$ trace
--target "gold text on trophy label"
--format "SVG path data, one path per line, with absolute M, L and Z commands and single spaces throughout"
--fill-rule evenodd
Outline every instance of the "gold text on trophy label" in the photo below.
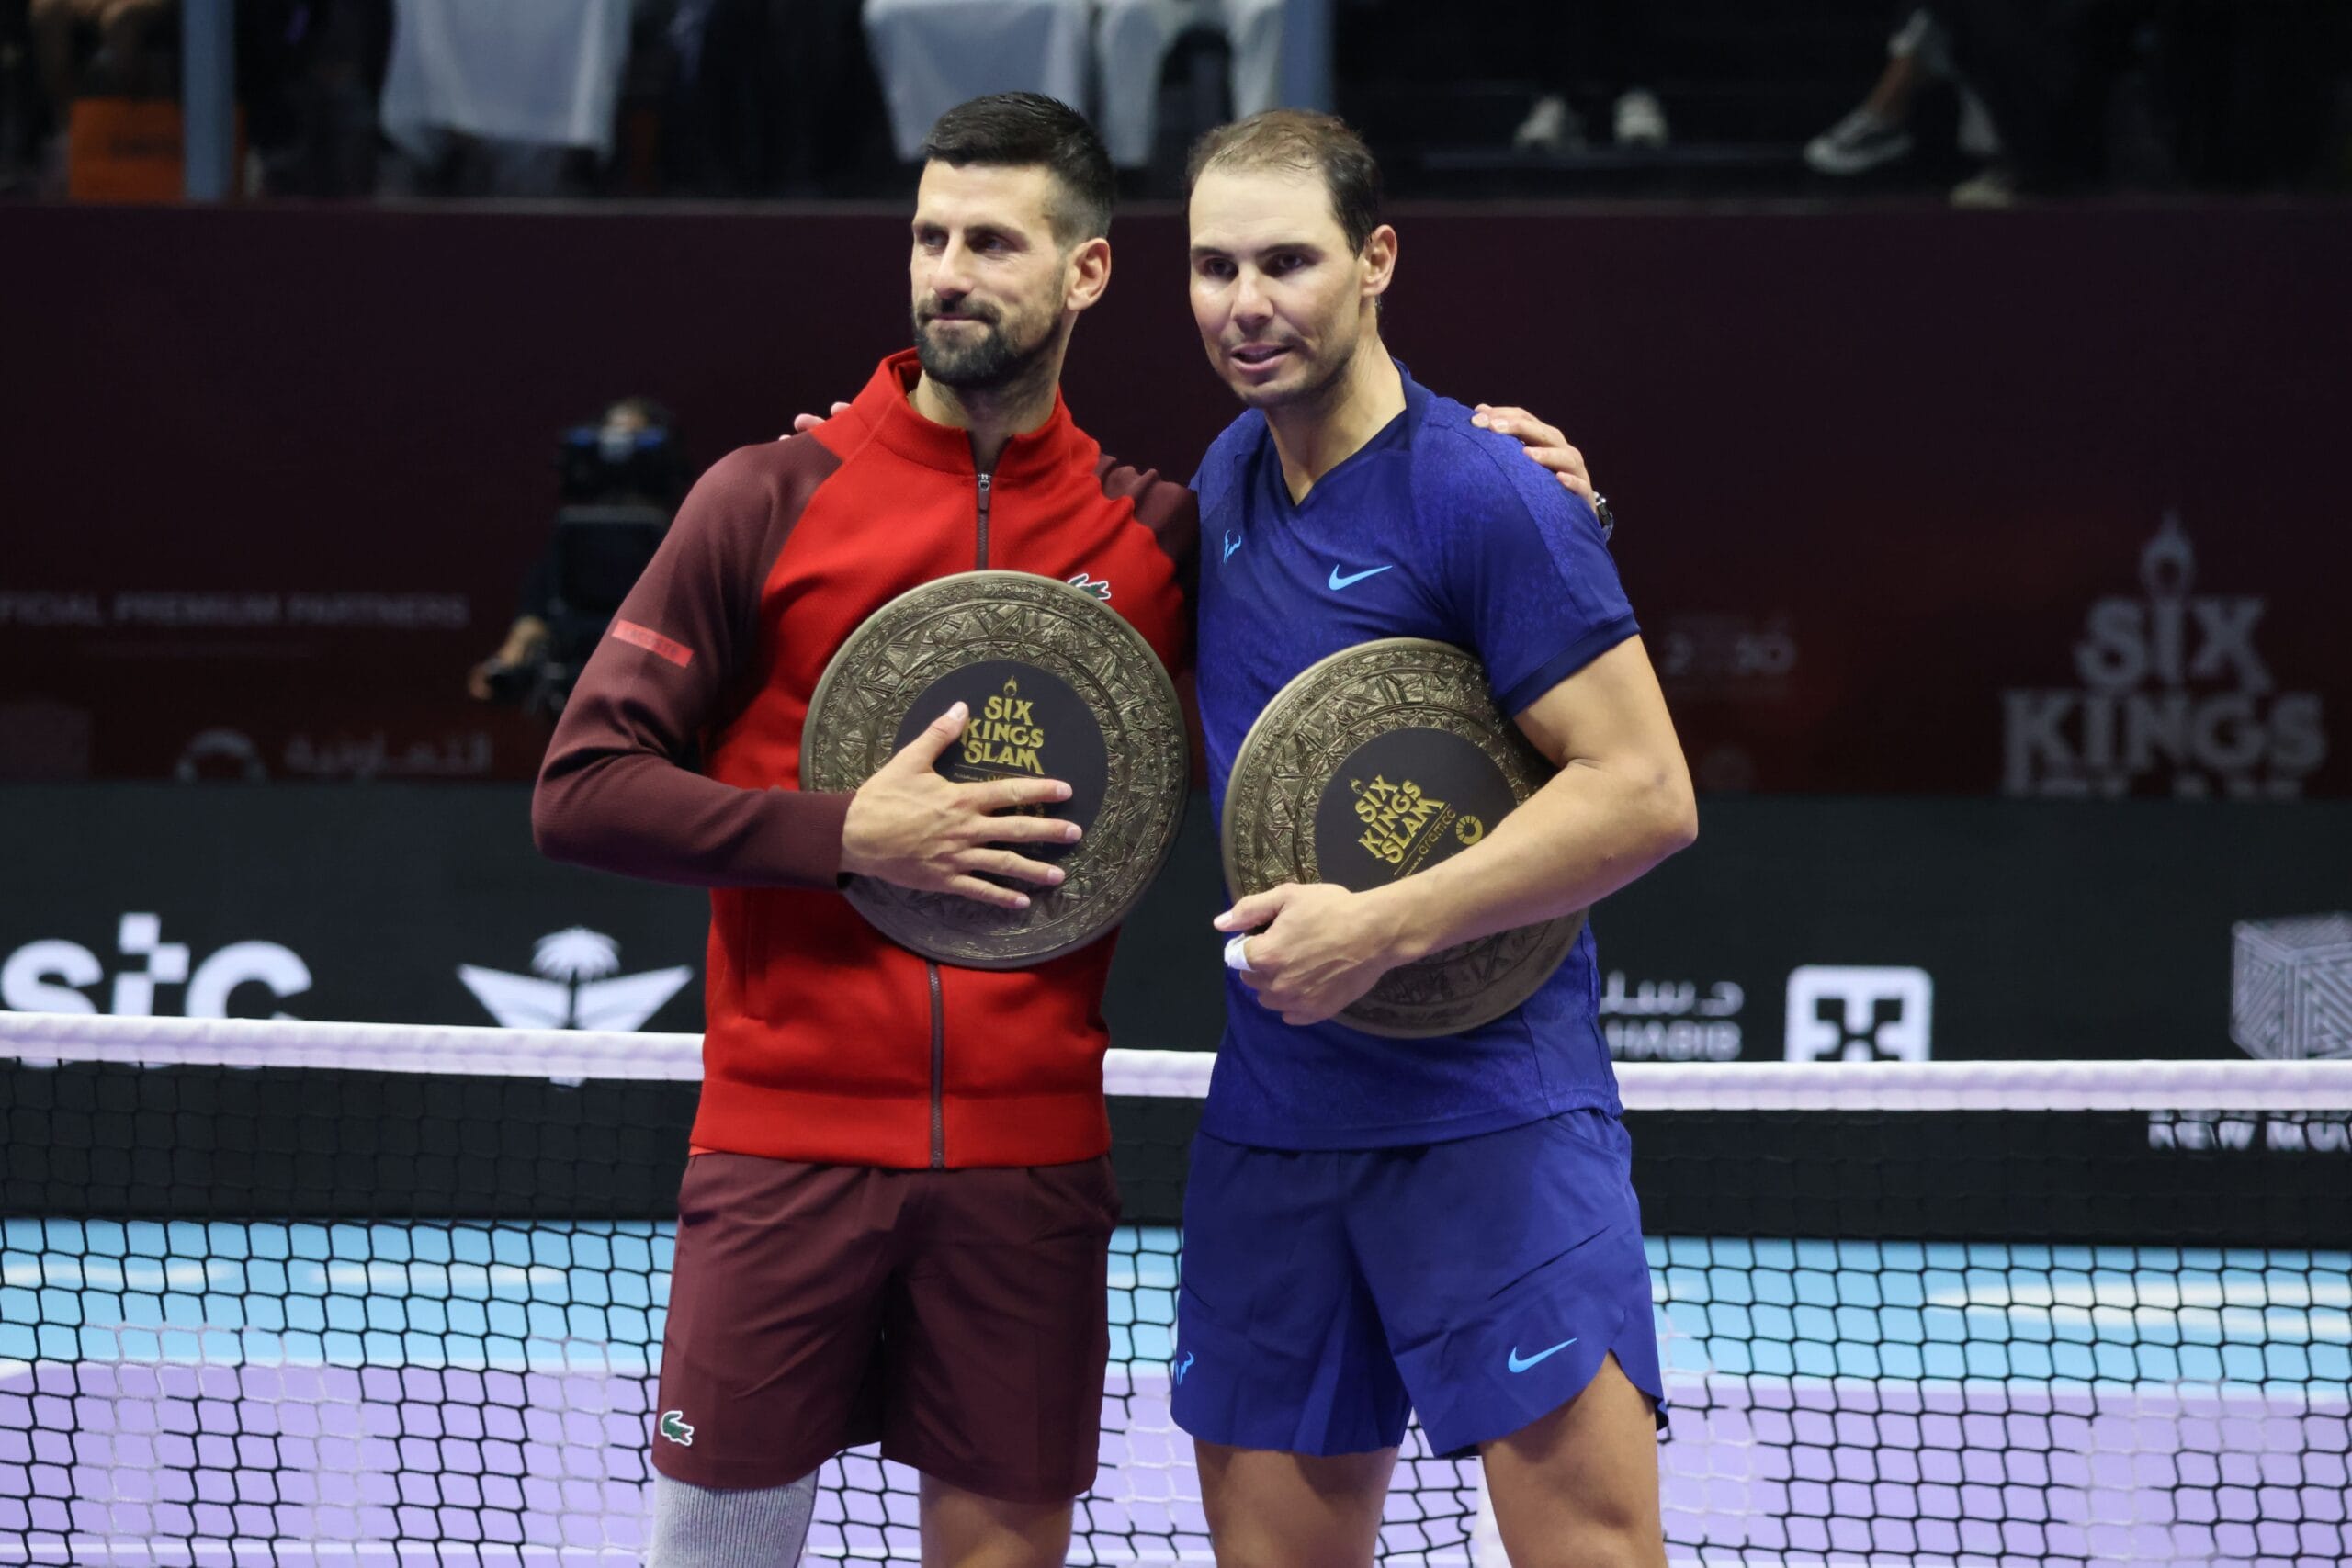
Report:
M 1018 771 L 1044 776 L 1041 751 L 1046 744 L 1046 731 L 1032 717 L 1033 700 L 1020 697 L 1017 679 L 1007 679 L 1001 694 L 988 698 L 980 715 L 967 720 L 963 739 L 962 761 L 968 765 L 1000 771 Z
M 1408 875 L 1421 868 L 1450 826 L 1461 845 L 1475 844 L 1484 834 L 1484 825 L 1476 817 L 1457 811 L 1408 778 L 1393 784 L 1377 773 L 1370 784 L 1351 779 L 1349 786 L 1355 795 L 1354 811 L 1367 829 L 1356 842 L 1375 858 L 1394 868 L 1396 875 Z

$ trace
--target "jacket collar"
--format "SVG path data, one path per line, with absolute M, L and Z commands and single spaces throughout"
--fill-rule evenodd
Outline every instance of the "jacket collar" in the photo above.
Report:
M 853 403 L 853 413 L 873 430 L 876 438 L 899 456 L 929 468 L 969 478 L 977 475 L 968 433 L 961 429 L 937 423 L 918 413 L 909 400 L 921 373 L 917 352 L 910 349 L 886 357 Z M 1069 461 L 1081 437 L 1057 387 L 1052 414 L 1041 427 L 1009 440 L 993 471 L 996 483 L 1018 482 L 1045 474 Z

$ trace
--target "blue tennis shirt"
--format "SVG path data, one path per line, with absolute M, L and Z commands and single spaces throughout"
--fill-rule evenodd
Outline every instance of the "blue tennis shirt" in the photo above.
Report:
M 1265 420 L 1250 411 L 1216 438 L 1196 478 L 1204 554 L 1197 672 L 1214 807 L 1220 823 L 1231 764 L 1252 723 L 1282 687 L 1319 660 L 1353 645 L 1396 636 L 1442 639 L 1477 653 L 1503 712 L 1513 716 L 1637 629 L 1592 512 L 1505 436 L 1475 427 L 1470 408 L 1430 392 L 1405 376 L 1406 411 L 1294 504 Z M 1227 1021 L 1201 1126 L 1230 1143 L 1294 1149 L 1369 1148 L 1470 1137 L 1580 1108 L 1619 1109 L 1612 1068 L 1598 1025 L 1595 945 L 1589 926 L 1557 971 L 1527 1003 L 1496 1021 L 1457 1036 L 1408 1040 L 1376 1037 L 1335 1021 L 1293 1028 L 1227 972 Z

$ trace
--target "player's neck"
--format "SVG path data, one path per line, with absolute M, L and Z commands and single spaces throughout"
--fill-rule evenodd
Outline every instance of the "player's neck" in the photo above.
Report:
M 1344 371 L 1317 396 L 1264 412 L 1293 502 L 1301 502 L 1321 478 L 1354 454 L 1406 409 L 1402 376 L 1374 330 L 1363 337 Z
M 1040 355 L 1034 366 L 1013 379 L 997 387 L 958 389 L 933 380 L 927 373 L 920 377 L 908 400 L 916 412 L 933 423 L 967 431 L 977 470 L 992 472 L 1003 450 L 1013 437 L 1034 432 L 1048 423 L 1054 414 L 1062 354 L 1055 352 Z

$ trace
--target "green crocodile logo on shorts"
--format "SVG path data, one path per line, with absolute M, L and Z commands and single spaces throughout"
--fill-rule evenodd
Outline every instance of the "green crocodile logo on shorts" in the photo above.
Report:
M 658 1428 L 661 1436 L 683 1446 L 693 1446 L 695 1427 L 684 1421 L 682 1410 L 673 1410 L 662 1414 Z

